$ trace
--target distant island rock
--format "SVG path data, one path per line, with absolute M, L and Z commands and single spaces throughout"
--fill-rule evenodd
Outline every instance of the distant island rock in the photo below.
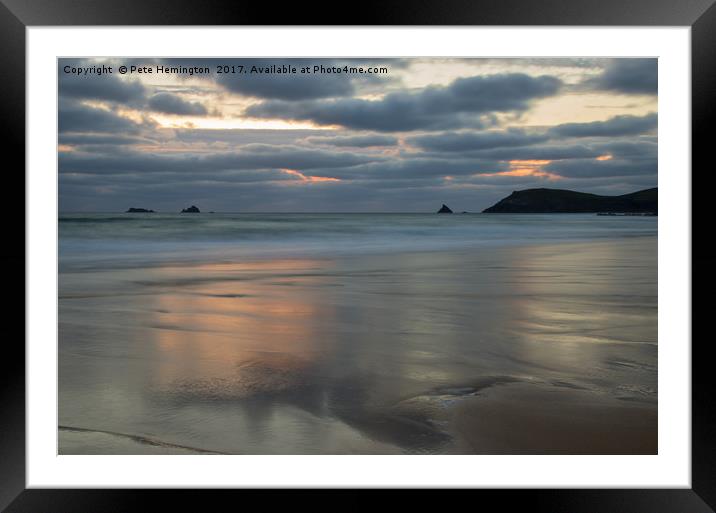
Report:
M 567 190 L 541 188 L 516 191 L 489 208 L 485 209 L 483 213 L 627 213 L 658 214 L 658 188 L 647 189 L 628 194 L 616 196 L 606 196 Z
M 154 210 L 149 209 L 139 208 L 130 207 L 126 212 L 127 213 L 154 213 Z
M 193 205 L 192 206 L 188 208 L 182 209 L 181 213 L 200 213 L 200 212 L 199 208 Z
M 442 206 L 438 211 L 437 213 L 442 214 L 447 213 L 452 214 L 453 212 L 449 207 L 444 204 L 442 204 Z

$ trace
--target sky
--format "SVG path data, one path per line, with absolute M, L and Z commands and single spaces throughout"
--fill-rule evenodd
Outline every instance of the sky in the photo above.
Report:
M 59 209 L 63 212 L 110 212 L 135 207 L 173 213 L 193 204 L 208 212 L 435 212 L 444 203 L 456 211 L 480 212 L 517 189 L 553 188 L 605 194 L 622 194 L 657 186 L 657 59 L 484 59 L 416 58 L 374 59 L 58 59 L 58 131 Z M 345 67 L 384 68 L 380 73 L 313 72 L 315 65 L 328 70 Z M 272 65 L 294 67 L 295 73 L 266 72 Z M 207 66 L 210 72 L 186 72 Z M 120 75 L 119 66 L 127 66 L 130 72 Z M 231 72 L 217 74 L 219 65 Z M 114 72 L 96 73 L 103 66 Z

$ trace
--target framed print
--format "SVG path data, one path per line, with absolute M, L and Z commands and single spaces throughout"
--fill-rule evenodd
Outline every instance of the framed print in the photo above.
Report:
M 691 239 L 695 226 L 707 224 L 709 212 L 693 210 L 709 175 L 690 171 L 704 165 L 716 77 L 712 69 L 716 9 L 708 1 L 677 5 L 546 2 L 536 12 L 515 2 L 491 6 L 460 2 L 414 9 L 362 8 L 348 26 L 328 19 L 322 27 L 304 14 L 190 2 L 140 7 L 117 2 L 3 3 L 3 146 L 21 161 L 8 169 L 12 199 L 24 196 L 23 252 L 7 251 L 7 268 L 25 267 L 25 346 L 15 344 L 5 366 L 1 501 L 7 511 L 133 509 L 141 501 L 177 496 L 187 509 L 201 507 L 207 494 L 239 495 L 255 488 L 347 488 L 360 500 L 357 488 L 470 489 L 504 505 L 546 511 L 712 511 L 716 500 L 707 342 L 692 334 L 693 311 L 703 316 L 703 304 L 692 300 L 692 262 L 700 262 L 694 292 L 712 284 L 709 256 Z

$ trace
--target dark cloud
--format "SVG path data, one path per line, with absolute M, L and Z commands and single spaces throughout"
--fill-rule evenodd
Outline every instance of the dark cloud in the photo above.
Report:
M 96 145 L 130 145 L 151 143 L 152 141 L 148 138 L 118 135 L 96 134 L 60 134 L 59 139 L 59 144 L 83 146 Z
M 178 128 L 161 130 L 168 137 L 172 137 L 177 141 L 188 144 L 241 146 L 254 143 L 269 144 L 284 144 L 293 145 L 306 138 L 325 134 L 325 130 L 307 130 L 299 129 L 293 130 L 271 129 L 203 129 Z
M 61 183 L 79 188 L 105 186 L 134 188 L 138 187 L 153 188 L 184 186 L 203 188 L 215 186 L 223 186 L 227 187 L 252 183 L 267 183 L 300 180 L 297 177 L 277 169 L 267 169 L 263 170 L 240 170 L 205 173 L 188 176 L 184 173 L 170 172 L 163 172 L 153 176 L 147 173 L 138 172 L 121 174 L 106 174 L 76 173 L 60 175 Z
M 325 168 L 342 168 L 354 166 L 375 160 L 377 158 L 346 152 L 336 152 L 287 146 L 278 146 L 254 144 L 242 147 L 241 151 L 203 154 L 183 153 L 179 155 L 169 155 L 128 151 L 121 155 L 111 155 L 101 156 L 72 152 L 61 154 L 59 169 L 60 173 L 79 173 L 108 174 L 138 172 L 154 173 L 161 172 L 172 172 L 195 173 L 202 176 L 211 171 L 232 170 L 254 170 L 283 168 L 301 171 L 307 171 Z
M 607 152 L 604 150 L 595 148 L 591 145 L 579 144 L 562 145 L 558 144 L 540 144 L 535 146 L 506 147 L 482 150 L 482 151 L 469 153 L 468 155 L 499 160 L 559 160 L 581 158 L 595 158 Z
M 628 58 L 612 59 L 602 73 L 598 76 L 587 81 L 585 85 L 591 88 L 628 94 L 657 94 L 658 86 L 658 60 L 654 58 L 646 59 Z
M 451 132 L 432 135 L 427 135 L 412 137 L 407 140 L 410 144 L 426 150 L 445 152 L 462 152 L 502 147 L 525 146 L 545 141 L 550 137 L 546 134 L 534 133 L 528 133 L 523 130 L 515 129 L 510 129 L 499 131 L 471 132 Z
M 601 121 L 585 123 L 570 123 L 559 125 L 550 129 L 550 133 L 555 136 L 568 137 L 609 137 L 641 134 L 653 131 L 657 128 L 658 118 L 656 113 L 652 113 L 641 117 L 637 116 L 624 115 L 614 117 L 606 121 Z
M 383 131 L 410 131 L 422 129 L 440 129 L 469 126 L 474 127 L 484 125 L 479 116 L 498 112 L 525 111 L 532 100 L 556 94 L 561 86 L 561 80 L 550 76 L 533 77 L 523 74 L 503 74 L 501 75 L 479 76 L 458 79 L 445 87 L 431 86 L 415 92 L 393 92 L 376 101 L 353 98 L 317 101 L 288 102 L 284 101 L 267 101 L 250 107 L 245 111 L 248 116 L 263 118 L 280 118 L 315 122 L 321 125 L 337 125 L 353 129 Z
M 528 159 L 541 160 L 559 160 L 579 158 L 593 158 L 606 154 L 614 156 L 645 156 L 656 157 L 656 137 L 640 135 L 655 131 L 657 124 L 657 114 L 650 114 L 645 116 L 618 116 L 602 122 L 561 124 L 549 129 L 509 129 L 501 130 L 446 132 L 411 137 L 406 140 L 410 144 L 425 151 L 426 155 L 432 154 L 438 156 L 442 153 L 460 154 L 466 157 L 506 160 Z M 604 141 L 604 139 L 623 136 L 635 136 L 633 140 Z M 579 142 L 564 143 L 563 138 L 580 138 Z
M 79 103 L 69 102 L 60 102 L 58 117 L 58 128 L 60 133 L 69 132 L 78 132 L 91 133 L 95 132 L 104 133 L 121 133 L 134 134 L 139 133 L 142 125 L 135 122 L 129 119 L 118 115 L 111 111 L 87 106 Z
M 600 161 L 592 159 L 590 160 L 571 160 L 554 162 L 545 167 L 544 170 L 561 176 L 574 178 L 583 177 L 622 177 L 626 176 L 650 174 L 655 175 L 657 171 L 657 162 L 655 159 L 631 160 L 608 160 Z
M 365 147 L 388 146 L 395 146 L 398 142 L 397 137 L 377 134 L 372 134 L 368 135 L 344 136 L 319 136 L 306 138 L 306 141 L 312 144 L 327 145 L 341 147 Z
M 600 154 L 608 154 L 615 158 L 624 158 L 633 160 L 644 159 L 651 159 L 656 160 L 658 156 L 658 145 L 656 141 L 648 138 L 638 138 L 635 140 L 630 140 L 626 141 L 616 140 L 601 143 L 597 143 L 592 145 Z
M 156 112 L 179 115 L 184 115 L 203 116 L 208 114 L 208 110 L 205 106 L 199 103 L 186 101 L 176 95 L 169 93 L 158 93 L 150 97 L 148 103 L 148 107 L 152 110 Z
M 391 158 L 377 158 L 373 161 L 350 167 L 316 169 L 310 173 L 315 176 L 334 177 L 349 181 L 362 180 L 399 180 L 408 181 L 451 176 L 494 173 L 509 170 L 509 163 L 492 160 L 466 157 L 448 158 L 439 158 L 417 154 L 411 157 L 399 159 Z
M 103 100 L 120 103 L 136 102 L 140 101 L 145 97 L 146 91 L 143 85 L 137 81 L 124 80 L 113 74 L 106 74 L 98 75 L 90 73 L 84 74 L 66 73 L 66 69 L 96 66 L 96 62 L 85 59 L 58 59 L 58 90 L 60 95 L 67 98 Z

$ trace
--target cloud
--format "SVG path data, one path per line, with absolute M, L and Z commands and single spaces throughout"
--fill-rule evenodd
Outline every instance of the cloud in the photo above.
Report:
M 78 132 L 91 133 L 95 132 L 106 133 L 122 133 L 135 134 L 139 132 L 142 125 L 124 117 L 118 115 L 111 111 L 87 106 L 79 103 L 71 102 L 60 102 L 58 117 L 58 128 L 60 133 L 69 132 Z
M 594 144 L 593 147 L 601 154 L 607 154 L 613 157 L 636 159 L 644 159 L 642 158 L 656 159 L 658 155 L 658 145 L 656 139 L 646 138 L 636 138 L 638 139 L 625 141 L 621 140 L 615 140 L 599 144 Z
M 303 171 L 330 168 L 338 169 L 375 161 L 377 157 L 344 152 L 335 152 L 301 148 L 293 146 L 279 146 L 256 144 L 243 146 L 240 151 L 203 154 L 186 153 L 176 154 L 162 154 L 127 151 L 120 155 L 113 154 L 101 156 L 75 152 L 64 153 L 60 156 L 59 173 L 117 174 L 137 172 L 154 173 L 172 172 L 179 173 L 193 173 L 203 177 L 213 171 L 280 169 L 286 168 Z
M 325 168 L 314 171 L 313 175 L 335 177 L 344 180 L 399 180 L 410 181 L 448 176 L 467 175 L 505 171 L 509 169 L 509 163 L 485 159 L 460 157 L 454 158 L 438 158 L 416 154 L 409 158 L 395 159 L 386 159 L 382 158 L 354 166 L 341 168 Z
M 168 135 L 172 135 L 176 140 L 186 144 L 199 145 L 222 145 L 239 146 L 253 143 L 270 144 L 287 144 L 292 145 L 308 137 L 324 135 L 326 130 L 314 130 L 296 129 L 292 130 L 270 129 L 203 129 L 174 128 L 163 130 Z
M 574 178 L 583 177 L 621 177 L 635 175 L 642 175 L 649 174 L 656 175 L 658 165 L 656 159 L 630 160 L 607 160 L 601 161 L 592 159 L 590 160 L 571 160 L 554 162 L 542 168 L 548 172 L 557 174 L 561 176 Z
M 609 137 L 641 134 L 653 131 L 657 128 L 658 118 L 657 113 L 651 113 L 641 117 L 637 116 L 625 115 L 617 116 L 605 121 L 598 121 L 586 123 L 570 123 L 559 125 L 550 129 L 550 133 L 555 136 L 568 137 Z
M 561 144 L 539 144 L 541 145 L 513 147 L 505 147 L 483 150 L 476 152 L 469 153 L 469 155 L 498 160 L 559 160 L 579 158 L 595 158 L 607 152 L 605 149 L 596 149 L 592 145 L 580 144 L 573 144 L 569 145 Z
M 156 112 L 179 115 L 203 116 L 208 114 L 206 107 L 199 103 L 186 101 L 176 95 L 169 93 L 158 93 L 149 98 L 148 105 L 150 109 Z
M 94 61 L 83 59 L 58 59 L 58 90 L 60 95 L 67 98 L 101 100 L 119 103 L 142 101 L 146 93 L 144 86 L 140 82 L 121 79 L 113 74 L 107 74 L 97 75 L 93 74 L 79 75 L 65 72 L 66 67 L 85 67 L 97 65 Z
M 94 134 L 60 134 L 59 139 L 59 144 L 83 146 L 94 145 L 123 145 L 144 144 L 152 142 L 151 140 L 146 138 L 120 135 Z
M 388 146 L 395 146 L 398 142 L 397 137 L 377 134 L 372 134 L 368 135 L 346 136 L 318 136 L 306 138 L 306 142 L 313 144 L 326 145 L 341 147 L 365 147 Z
M 284 101 L 268 101 L 246 108 L 246 116 L 262 118 L 280 118 L 314 122 L 320 125 L 337 125 L 353 129 L 383 131 L 410 131 L 422 129 L 440 129 L 471 126 L 482 126 L 484 122 L 479 115 L 488 115 L 496 112 L 523 111 L 527 109 L 531 101 L 556 94 L 560 88 L 562 82 L 555 77 L 547 76 L 532 77 L 524 74 L 501 74 L 457 79 L 447 86 L 430 86 L 415 92 L 403 91 L 391 93 L 379 100 L 370 100 L 351 98 L 317 101 L 288 102 Z
M 469 132 L 449 132 L 433 135 L 427 135 L 412 137 L 406 140 L 411 144 L 422 149 L 443 152 L 462 152 L 496 148 L 501 147 L 509 147 L 530 145 L 548 140 L 549 136 L 545 134 L 535 133 L 528 133 L 523 130 L 514 129 L 499 131 Z
M 643 94 L 656 95 L 658 88 L 658 60 L 654 58 L 648 59 L 626 58 L 612 59 L 603 72 L 598 76 L 587 81 L 585 85 L 591 88 L 627 94 Z
M 427 154 L 439 155 L 445 153 L 459 154 L 466 156 L 508 160 L 523 159 L 559 160 L 578 158 L 593 158 L 606 154 L 614 156 L 655 155 L 656 149 L 656 139 L 648 134 L 655 131 L 658 119 L 656 113 L 643 116 L 617 116 L 605 121 L 585 123 L 571 123 L 559 125 L 546 129 L 534 129 L 528 130 L 513 128 L 500 130 L 445 132 L 416 136 L 407 138 L 408 143 L 423 150 Z M 613 139 L 613 137 L 636 136 L 632 140 Z M 579 138 L 579 142 L 571 141 L 564 143 L 564 138 Z

